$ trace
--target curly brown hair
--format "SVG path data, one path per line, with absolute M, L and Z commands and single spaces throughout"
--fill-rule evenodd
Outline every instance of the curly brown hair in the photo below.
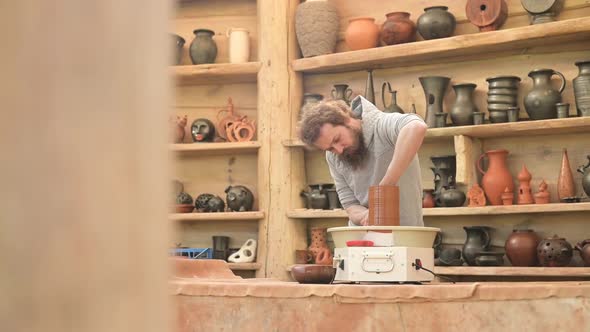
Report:
M 330 124 L 334 126 L 340 125 L 345 126 L 353 115 L 353 114 L 349 106 L 343 100 L 330 100 L 328 101 L 323 101 L 308 108 L 302 109 L 300 120 L 298 124 L 298 136 L 306 145 L 313 146 L 314 143 L 319 137 L 321 127 L 325 124 Z

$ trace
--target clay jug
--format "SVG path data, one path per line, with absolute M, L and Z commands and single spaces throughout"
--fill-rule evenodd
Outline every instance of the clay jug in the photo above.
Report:
M 314 262 L 319 265 L 318 258 L 325 262 L 327 256 L 332 256 L 329 253 L 329 248 L 326 241 L 327 235 L 327 228 L 317 227 L 311 228 L 311 241 L 310 245 L 308 249 L 312 254 L 314 258 Z M 328 255 L 325 253 L 328 252 Z
M 488 201 L 492 205 L 502 205 L 501 195 L 507 187 L 512 193 L 514 190 L 514 185 L 512 176 L 507 168 L 506 159 L 509 152 L 506 150 L 500 149 L 502 150 L 490 150 L 480 156 L 477 163 L 477 168 L 483 176 L 481 183 Z M 487 155 L 489 159 L 488 171 L 484 172 L 481 166 L 481 160 Z
M 410 19 L 410 13 L 406 12 L 391 12 L 386 15 L 386 20 L 382 25 L 380 34 L 380 38 L 383 43 L 387 45 L 392 45 L 416 41 L 416 25 Z
M 576 62 L 575 64 L 579 69 L 579 73 L 577 77 L 573 79 L 574 91 L 575 98 L 577 111 L 578 116 L 590 116 L 590 60 Z
M 215 41 L 211 38 L 215 35 L 214 31 L 206 29 L 197 29 L 192 32 L 195 34 L 195 37 L 191 43 L 189 50 L 189 54 L 192 61 L 194 65 L 201 64 L 205 64 L 214 63 L 217 55 L 217 47 Z
M 575 249 L 579 251 L 580 253 L 581 258 L 583 259 L 584 263 L 585 266 L 590 267 L 590 239 L 587 239 L 583 241 L 576 244 Z
M 505 247 L 506 255 L 513 266 L 534 266 L 538 265 L 537 254 L 536 250 L 540 240 L 534 231 L 529 229 L 524 229 L 520 230 L 514 229 L 513 231 L 507 239 L 505 243 Z
M 557 184 L 558 192 L 558 197 L 560 201 L 564 198 L 571 197 L 575 196 L 575 187 L 572 173 L 567 153 L 567 149 L 563 149 L 563 153 L 561 167 L 559 175 Z
M 432 189 L 426 189 L 424 190 L 423 191 L 423 196 L 422 207 L 425 208 L 431 208 L 435 207 L 435 200 L 433 194 L 434 190 Z
M 469 265 L 474 266 L 476 265 L 475 259 L 481 251 L 488 251 L 490 244 L 491 239 L 489 232 L 492 228 L 485 226 L 472 226 L 470 227 L 463 227 L 466 232 L 466 241 L 463 246 L 462 255 L 463 253 L 463 258 Z
M 227 31 L 226 36 L 228 37 L 229 45 L 229 63 L 245 63 L 249 61 L 250 55 L 250 49 L 249 30 L 242 28 L 231 28 Z
M 375 23 L 375 19 L 370 17 L 358 17 L 349 19 L 349 24 L 345 32 L 345 40 L 347 45 L 350 50 L 357 50 L 373 48 L 377 46 L 379 37 L 380 29 Z
M 556 104 L 562 101 L 561 96 L 566 84 L 566 80 L 563 74 L 551 69 L 538 69 L 530 72 L 528 76 L 532 78 L 533 82 L 533 89 L 524 97 L 524 103 L 526 111 L 532 120 L 552 119 L 557 117 L 557 109 Z M 558 90 L 554 89 L 551 84 L 551 78 L 553 75 L 557 75 L 561 78 L 562 82 Z
M 404 113 L 403 109 L 397 105 L 397 97 L 396 99 L 397 92 L 396 90 L 392 90 L 391 86 L 389 82 L 384 82 L 382 86 L 382 99 L 383 105 L 384 107 L 383 112 L 388 113 Z M 391 102 L 388 106 L 385 99 L 385 93 L 388 92 L 391 96 Z M 386 90 L 386 86 L 388 90 L 387 92 Z
M 458 126 L 473 125 L 474 122 L 473 117 L 473 113 L 478 111 L 473 100 L 473 93 L 477 85 L 470 83 L 465 84 L 461 84 L 453 85 L 456 95 L 456 100 L 450 111 L 451 120 L 453 124 Z
M 588 162 L 588 164 L 584 166 L 585 165 L 581 166 L 576 170 L 580 173 L 583 174 L 582 183 L 583 189 L 587 196 L 590 196 L 590 155 L 587 156 Z

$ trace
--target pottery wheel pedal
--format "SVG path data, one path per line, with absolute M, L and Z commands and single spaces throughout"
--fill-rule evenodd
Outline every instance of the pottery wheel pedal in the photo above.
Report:
M 373 241 L 364 241 L 346 241 L 347 247 L 341 248 L 335 248 L 334 255 L 333 266 L 336 270 L 336 275 L 334 281 L 363 282 L 381 282 L 416 283 L 434 280 L 434 275 L 426 270 L 432 270 L 434 266 L 434 248 L 405 247 L 395 246 L 380 247 L 374 246 Z

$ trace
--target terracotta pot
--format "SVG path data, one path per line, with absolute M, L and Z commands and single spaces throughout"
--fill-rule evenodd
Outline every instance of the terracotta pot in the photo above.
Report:
M 573 255 L 573 251 L 572 247 L 564 238 L 560 238 L 556 235 L 552 236 L 554 237 L 543 239 L 537 247 L 537 256 L 541 265 L 549 267 L 560 267 L 567 266 L 570 262 Z
M 575 196 L 575 187 L 572 173 L 567 152 L 567 149 L 563 149 L 561 167 L 557 183 L 558 197 L 560 201 L 564 198 L 571 197 Z
M 517 204 L 532 204 L 534 203 L 533 199 L 532 190 L 530 186 L 530 182 L 532 178 L 530 173 L 524 164 L 517 177 L 519 181 L 519 186 Z
M 580 255 L 584 262 L 584 265 L 588 267 L 590 266 L 590 239 L 587 239 L 583 241 L 578 243 L 575 248 L 577 250 L 580 252 Z
M 295 16 L 295 30 L 298 43 L 304 57 L 311 57 L 320 55 L 333 53 L 337 45 L 339 26 L 339 18 L 335 5 L 329 2 L 324 0 L 309 0 L 298 4 Z
M 369 191 L 369 215 L 368 226 L 400 226 L 399 201 L 399 186 L 370 186 Z
M 434 190 L 432 189 L 426 189 L 424 190 L 423 191 L 423 198 L 422 207 L 425 208 L 431 208 L 435 207 L 435 200 L 433 194 Z
M 300 283 L 307 283 L 328 284 L 332 281 L 335 275 L 335 270 L 332 266 L 320 265 L 306 264 L 304 265 L 294 265 L 291 270 L 291 275 L 294 279 Z
M 537 253 L 537 249 L 540 239 L 533 230 L 527 229 L 520 230 L 514 229 L 513 231 L 507 239 L 505 243 L 505 247 L 506 255 L 513 266 L 534 266 L 538 265 Z
M 514 194 L 509 188 L 505 188 L 504 192 L 501 195 L 501 197 L 503 205 L 513 205 L 514 198 Z
M 386 14 L 386 21 L 382 24 L 380 38 L 383 43 L 387 45 L 391 45 L 411 42 L 416 40 L 416 25 L 409 18 L 411 13 L 405 12 L 393 12 Z
M 357 50 L 373 48 L 377 46 L 379 37 L 380 29 L 375 23 L 375 19 L 370 17 L 358 17 L 349 19 L 349 24 L 345 33 L 345 40 L 347 45 L 350 50 Z
M 548 204 L 550 200 L 550 195 L 548 191 L 547 192 L 547 187 L 548 187 L 545 181 L 544 180 L 540 183 L 539 187 L 539 191 L 534 195 L 535 204 Z
M 466 15 L 470 22 L 479 28 L 480 32 L 491 31 L 497 30 L 505 21 L 508 15 L 508 10 L 506 2 L 503 0 L 468 0 L 466 6 Z
M 490 150 L 480 156 L 477 163 L 477 167 L 483 176 L 481 183 L 488 201 L 492 205 L 502 205 L 502 201 L 501 196 L 505 189 L 505 188 L 509 188 L 510 191 L 514 191 L 514 185 L 512 176 L 507 168 L 506 159 L 509 152 L 506 150 Z M 489 159 L 488 171 L 484 172 L 481 166 L 481 160 L 487 155 Z

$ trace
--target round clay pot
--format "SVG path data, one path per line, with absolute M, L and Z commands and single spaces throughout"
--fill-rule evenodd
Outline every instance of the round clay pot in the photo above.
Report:
M 556 235 L 552 236 L 554 237 L 543 239 L 537 247 L 537 256 L 539 261 L 542 266 L 551 267 L 563 267 L 568 265 L 572 259 L 573 253 L 572 247 L 564 238 L 560 238 Z
M 433 195 L 434 191 L 433 189 L 426 189 L 424 190 L 423 191 L 423 198 L 422 207 L 425 208 L 431 208 L 435 207 L 435 200 Z
M 177 204 L 176 203 L 175 208 L 176 213 L 189 213 L 193 211 L 194 210 L 194 206 L 191 204 Z
M 460 190 L 451 187 L 447 189 L 443 188 L 440 194 L 440 200 L 443 207 L 458 207 L 463 206 L 466 199 L 466 195 Z
M 194 65 L 201 64 L 205 64 L 214 63 L 217 55 L 217 47 L 215 41 L 212 39 L 215 33 L 211 30 L 205 29 L 197 29 L 192 32 L 195 34 L 195 37 L 191 43 L 189 50 L 189 54 L 192 61 Z
M 337 44 L 339 27 L 339 17 L 335 6 L 330 2 L 323 0 L 318 0 L 310 1 L 308 0 L 298 5 L 296 10 L 295 19 L 295 29 L 298 43 L 304 57 L 311 57 L 320 55 L 333 53 Z
M 380 38 L 383 43 L 387 45 L 392 45 L 416 41 L 416 25 L 409 18 L 411 13 L 405 12 L 392 12 L 387 14 L 386 13 L 387 20 L 382 24 Z
M 377 46 L 379 37 L 380 29 L 375 23 L 375 19 L 370 17 L 358 17 L 349 19 L 349 24 L 345 33 L 345 40 L 347 45 L 350 50 L 357 50 L 373 48 Z
M 334 268 L 326 265 L 305 264 L 303 265 L 294 265 L 291 270 L 291 275 L 297 282 L 302 283 L 329 284 L 334 278 L 336 272 Z
M 456 25 L 455 17 L 448 11 L 448 7 L 444 6 L 436 6 L 430 7 L 424 9 L 425 12 L 418 18 L 417 25 L 417 29 L 422 37 L 427 40 L 449 37 L 453 35 Z
M 514 229 L 513 231 L 507 239 L 505 245 L 506 256 L 513 266 L 527 266 L 529 267 L 538 265 L 537 252 L 536 252 L 540 239 L 533 230 L 527 229 L 520 230 Z

